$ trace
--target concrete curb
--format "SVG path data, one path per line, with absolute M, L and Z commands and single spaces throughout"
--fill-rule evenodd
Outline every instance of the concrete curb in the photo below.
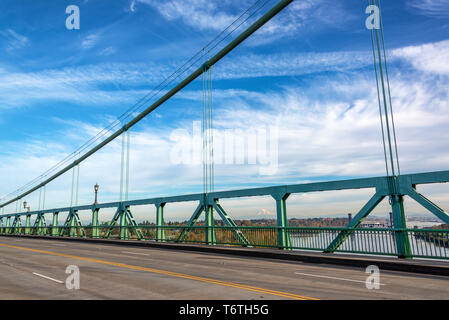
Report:
M 395 258 L 376 257 L 349 255 L 333 254 L 313 252 L 293 251 L 285 251 L 273 249 L 232 248 L 216 246 L 212 246 L 189 244 L 163 243 L 152 241 L 120 240 L 81 238 L 56 237 L 24 235 L 0 235 L 2 237 L 17 237 L 39 239 L 86 242 L 111 245 L 131 246 L 175 250 L 179 250 L 229 255 L 258 258 L 297 261 L 309 263 L 327 264 L 365 268 L 370 265 L 376 265 L 382 270 L 398 271 L 423 274 L 445 276 L 449 276 L 449 262 L 441 261 L 417 260 L 402 260 Z

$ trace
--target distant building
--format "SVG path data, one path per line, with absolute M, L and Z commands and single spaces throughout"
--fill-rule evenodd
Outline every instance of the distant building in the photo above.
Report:
M 361 228 L 389 228 L 389 224 L 385 222 L 385 223 L 380 222 L 376 221 L 370 221 L 366 222 L 362 222 L 360 225 Z

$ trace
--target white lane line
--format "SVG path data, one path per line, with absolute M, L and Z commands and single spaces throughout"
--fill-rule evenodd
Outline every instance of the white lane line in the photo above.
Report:
M 327 276 L 320 275 L 316 275 L 304 273 L 295 272 L 295 274 L 308 276 L 315 277 L 325 278 L 330 279 L 346 281 L 362 283 L 366 283 L 366 281 L 357 280 L 351 279 L 342 278 Z M 383 285 L 385 285 L 386 284 L 380 283 L 378 284 Z
M 149 254 L 142 253 L 130 252 L 126 251 L 122 251 L 122 253 L 132 254 L 139 255 L 149 256 Z
M 52 278 L 44 275 L 42 275 L 38 273 L 33 272 L 32 274 L 36 275 L 49 280 L 62 284 L 63 282 L 59 280 L 55 279 Z
M 57 243 L 51 245 L 58 246 L 67 246 L 64 244 L 55 244 Z

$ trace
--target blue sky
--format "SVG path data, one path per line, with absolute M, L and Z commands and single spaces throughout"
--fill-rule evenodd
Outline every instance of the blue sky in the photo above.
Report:
M 212 39 L 256 1 L 156 0 L 104 0 L 64 1 L 2 0 L 0 15 L 0 173 L 3 178 L 0 195 L 6 194 L 33 179 L 72 152 L 131 106 Z M 258 129 L 279 126 L 278 170 L 273 175 L 260 175 L 259 165 L 220 165 L 216 167 L 216 189 L 223 189 L 353 177 L 383 175 L 384 167 L 369 32 L 365 27 L 367 1 L 297 0 L 213 68 L 215 125 L 218 130 Z M 391 71 L 392 91 L 398 134 L 400 159 L 403 173 L 448 169 L 449 115 L 448 91 L 449 79 L 449 0 L 397 0 L 382 2 L 386 44 Z M 201 165 L 172 164 L 169 160 L 174 143 L 172 133 L 190 135 L 195 122 L 201 119 L 201 80 L 197 80 L 135 127 L 131 134 L 131 171 L 130 198 L 138 198 L 202 191 Z M 98 182 L 102 187 L 103 201 L 116 199 L 119 188 L 120 141 L 112 144 L 81 166 L 80 202 L 90 202 L 92 185 Z M 48 206 L 68 205 L 70 196 L 70 172 L 48 186 Z M 79 31 L 65 29 L 66 6 L 79 5 L 81 22 Z M 341 196 L 333 196 L 326 200 L 326 210 L 337 212 L 345 209 L 336 205 Z M 434 189 L 432 195 L 444 205 L 449 204 L 446 190 Z M 260 207 L 253 214 L 272 214 L 272 210 Z M 262 11 L 269 9 L 277 1 L 270 1 Z M 311 199 L 310 212 L 315 212 Z M 358 199 L 363 202 L 363 194 Z

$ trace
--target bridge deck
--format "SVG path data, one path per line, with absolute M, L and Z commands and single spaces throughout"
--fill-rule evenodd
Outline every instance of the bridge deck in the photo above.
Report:
M 306 299 L 310 298 L 329 299 L 449 299 L 449 277 L 423 275 L 392 271 L 381 271 L 380 281 L 382 285 L 380 290 L 368 290 L 365 286 L 366 272 L 360 268 L 310 264 L 295 262 L 225 256 L 217 254 L 168 250 L 52 240 L 0 237 L 0 299 L 293 299 Z M 72 263 L 80 268 L 81 290 L 67 290 L 64 283 L 67 276 L 65 268 Z

